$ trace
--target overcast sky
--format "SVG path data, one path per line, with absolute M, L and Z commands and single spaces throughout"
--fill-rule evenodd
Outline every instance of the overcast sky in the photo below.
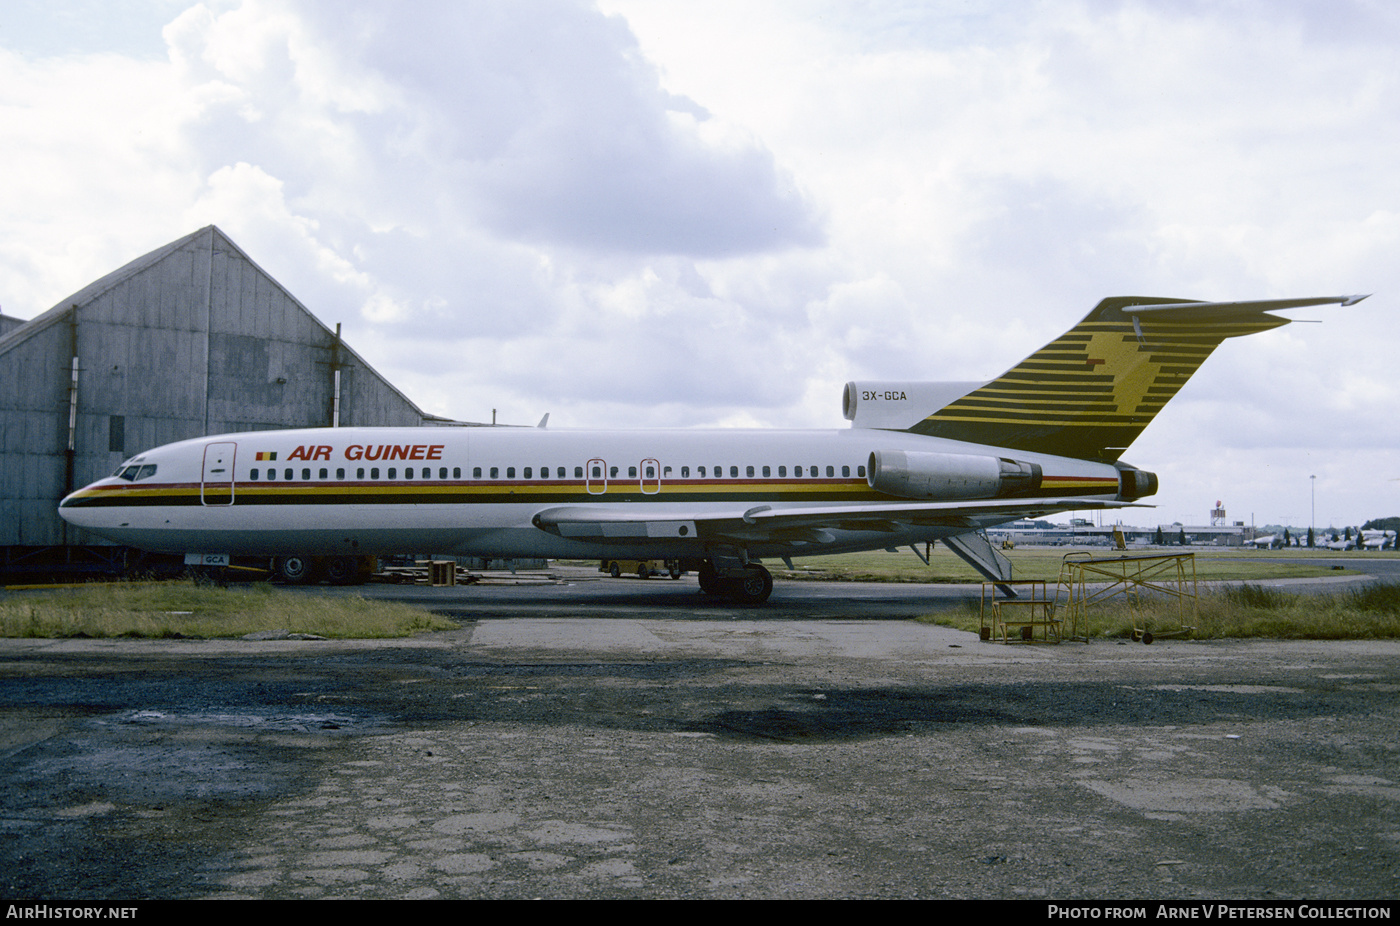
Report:
M 1400 511 L 1400 5 L 1387 0 L 1228 2 L 659 2 L 655 0 L 358 2 L 0 1 L 0 312 L 29 319 L 119 265 L 207 224 L 215 224 L 425 410 L 459 419 L 534 423 L 547 411 L 554 427 L 842 427 L 840 388 L 849 379 L 967 380 L 992 378 L 1078 321 L 1105 295 L 1147 295 L 1213 300 L 1376 293 L 1360 306 L 1291 311 L 1291 318 L 1321 320 L 1226 343 L 1123 458 L 1162 477 L 1157 511 L 1131 514 L 1130 523 L 1205 523 L 1217 498 L 1235 521 L 1308 525 L 1315 487 L 1317 525 L 1342 527 Z

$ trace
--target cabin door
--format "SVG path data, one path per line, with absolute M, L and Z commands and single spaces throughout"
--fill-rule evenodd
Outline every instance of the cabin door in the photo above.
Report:
M 657 494 L 660 490 L 660 480 L 661 468 L 659 462 L 655 459 L 650 458 L 640 461 L 640 488 L 643 494 Z
M 215 442 L 206 445 L 204 452 L 201 486 L 201 503 L 207 506 L 225 506 L 232 505 L 234 500 L 234 467 L 236 446 L 235 442 Z
M 605 461 L 599 458 L 589 459 L 586 466 L 585 487 L 588 494 L 602 495 L 606 493 L 607 487 L 607 470 Z

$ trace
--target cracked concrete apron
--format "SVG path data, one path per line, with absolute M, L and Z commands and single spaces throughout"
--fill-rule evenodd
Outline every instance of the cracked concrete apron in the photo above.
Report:
M 1400 891 L 1400 660 L 1396 643 L 1191 643 L 1000 646 L 949 630 L 901 621 L 534 620 L 495 620 L 408 641 L 0 641 L 0 877 L 10 898 L 271 897 L 1009 897 L 1392 898 Z

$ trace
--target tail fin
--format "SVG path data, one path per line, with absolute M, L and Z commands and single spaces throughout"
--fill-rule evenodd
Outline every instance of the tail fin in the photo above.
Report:
M 1289 319 L 1267 314 L 1271 310 L 1326 304 L 1352 305 L 1365 295 L 1221 303 L 1138 297 L 1106 298 L 1078 325 L 994 380 L 953 401 L 908 429 L 913 433 L 1113 463 L 1225 338 L 1251 334 L 1288 324 Z

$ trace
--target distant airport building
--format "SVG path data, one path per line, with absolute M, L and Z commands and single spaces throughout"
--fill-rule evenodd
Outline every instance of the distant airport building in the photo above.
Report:
M 17 547 L 70 546 L 103 543 L 59 519 L 55 508 L 65 494 L 110 473 L 127 457 L 161 444 L 211 434 L 281 428 L 332 426 L 415 426 L 434 421 L 380 375 L 294 297 L 217 228 L 211 225 L 127 263 L 27 323 L 0 316 L 0 553 L 12 557 Z
M 1114 544 L 1114 531 L 1122 532 L 1126 543 L 1134 545 L 1189 545 L 1240 546 L 1254 537 L 1254 530 L 1239 522 L 1233 524 L 1191 525 L 1174 524 L 1153 526 L 1109 525 L 1098 526 L 1086 519 L 1072 519 L 1068 525 L 1044 521 L 1020 521 L 989 529 L 988 534 L 994 540 L 1008 540 L 1014 544 L 1045 545 L 1107 546 Z

